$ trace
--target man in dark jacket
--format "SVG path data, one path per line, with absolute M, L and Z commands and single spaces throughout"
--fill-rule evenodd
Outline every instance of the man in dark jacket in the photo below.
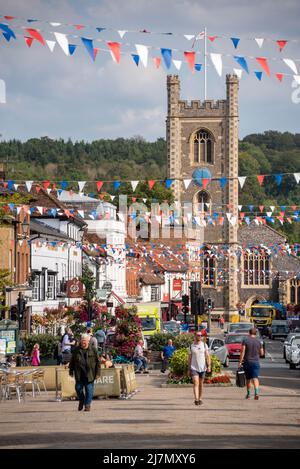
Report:
M 100 376 L 100 363 L 97 352 L 90 342 L 90 336 L 84 333 L 81 337 L 80 345 L 74 349 L 69 366 L 69 372 L 70 376 L 75 376 L 75 382 L 76 380 L 75 388 L 79 401 L 78 410 L 81 411 L 85 405 L 85 411 L 90 411 L 94 390 L 94 382 L 96 378 Z

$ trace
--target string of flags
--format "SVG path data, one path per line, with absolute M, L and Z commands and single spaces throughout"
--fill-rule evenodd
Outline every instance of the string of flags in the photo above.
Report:
M 54 35 L 56 41 L 45 39 L 42 33 L 43 31 L 34 28 L 22 27 L 26 33 L 24 39 L 26 44 L 30 48 L 34 41 L 48 47 L 52 53 L 57 43 L 67 56 L 73 56 L 79 44 L 70 43 L 69 38 L 80 39 L 81 43 L 80 45 L 84 47 L 93 61 L 95 61 L 99 51 L 109 52 L 114 62 L 119 64 L 121 59 L 121 46 L 131 47 L 133 45 L 126 43 L 121 43 L 117 41 L 107 41 L 103 39 L 72 35 L 55 31 L 53 32 L 46 32 Z M 270 66 L 268 61 L 282 61 L 294 74 L 279 72 L 274 73 L 278 81 L 282 82 L 284 75 L 293 76 L 294 80 L 300 84 L 300 77 L 296 63 L 300 59 L 284 58 L 272 58 L 214 53 L 209 53 L 208 55 L 219 76 L 222 76 L 223 66 L 223 57 L 231 57 L 242 68 L 238 69 L 234 68 L 234 71 L 240 79 L 244 70 L 248 75 L 250 72 L 247 60 L 253 58 L 262 70 L 254 70 L 253 72 L 259 81 L 261 81 L 264 73 L 269 77 L 271 76 Z M 196 51 L 180 51 L 174 48 L 156 47 L 149 45 L 135 44 L 135 53 L 131 52 L 130 54 L 135 64 L 139 66 L 140 61 L 144 67 L 148 67 L 149 50 L 155 49 L 160 51 L 160 56 L 152 58 L 155 67 L 159 68 L 162 62 L 168 70 L 173 66 L 179 71 L 184 60 L 178 60 L 173 56 L 174 52 L 181 52 L 185 61 L 193 73 L 202 71 L 202 63 L 196 63 L 196 58 L 200 53 Z M 0 30 L 3 36 L 9 43 L 11 39 L 17 39 L 18 34 L 14 32 L 11 26 L 6 23 L 0 23 Z M 288 41 L 286 40 L 277 40 L 280 52 L 284 49 Z M 94 42 L 105 43 L 108 49 L 101 49 L 95 46 Z M 241 38 L 230 38 L 236 50 Z M 256 42 L 262 47 L 263 42 L 262 38 L 256 38 Z M 213 42 L 218 36 L 207 36 Z M 125 29 L 121 33 L 126 33 Z M 48 23 L 52 25 L 56 23 Z
M 175 178 L 140 180 L 118 180 L 76 181 L 54 181 L 46 180 L 42 181 L 32 180 L 14 180 L 0 181 L 0 186 L 1 186 L 10 190 L 17 190 L 21 185 L 25 186 L 27 192 L 30 193 L 33 189 L 37 192 L 39 192 L 41 186 L 46 191 L 56 190 L 60 196 L 60 194 L 74 184 L 78 186 L 79 193 L 83 195 L 84 188 L 88 184 L 94 184 L 98 193 L 102 191 L 104 184 L 113 184 L 114 191 L 117 192 L 121 189 L 122 184 L 130 184 L 134 194 L 139 184 L 143 183 L 147 183 L 149 190 L 152 190 L 157 183 L 162 184 L 169 190 L 175 181 L 181 181 L 183 184 L 186 191 L 188 189 L 191 183 L 195 183 L 199 186 L 202 186 L 204 190 L 214 181 L 220 184 L 220 188 L 224 188 L 229 181 L 237 179 L 242 190 L 247 180 L 252 179 L 250 180 L 256 179 L 261 187 L 266 181 L 268 178 L 268 185 L 271 177 L 275 181 L 277 186 L 281 186 L 284 177 L 288 177 L 293 176 L 297 185 L 300 181 L 300 172 L 291 173 L 266 174 L 232 177 L 211 178 L 205 177 L 198 177 L 191 179 L 179 178 Z M 68 191 L 72 193 L 73 187 Z
M 77 31 L 92 29 L 99 33 L 103 33 L 107 31 L 117 33 L 122 40 L 126 34 L 158 35 L 177 37 L 182 37 L 189 41 L 193 41 L 193 46 L 197 40 L 203 40 L 205 36 L 205 30 L 198 32 L 200 33 L 186 34 L 181 34 L 169 31 L 165 32 L 150 31 L 149 29 L 143 28 L 133 30 L 131 29 L 115 29 L 110 27 L 87 24 L 56 21 L 43 20 L 35 18 L 24 18 L 8 15 L 0 15 L 0 17 L 6 25 L 20 23 L 19 26 L 25 22 L 29 25 L 36 23 L 46 24 L 52 27 L 58 28 L 63 27 L 70 27 Z M 266 40 L 267 41 L 274 42 L 281 53 L 284 50 L 288 43 L 299 43 L 300 39 L 276 39 L 268 37 L 249 37 L 243 38 L 223 35 L 209 34 L 206 35 L 210 42 L 214 42 L 218 39 L 228 39 L 236 50 L 237 49 L 241 40 L 254 41 L 261 50 Z

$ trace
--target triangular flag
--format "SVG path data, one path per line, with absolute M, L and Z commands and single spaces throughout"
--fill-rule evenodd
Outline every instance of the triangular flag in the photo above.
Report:
M 213 63 L 219 76 L 222 76 L 222 56 L 221 54 L 211 53 L 210 52 L 210 56 Z
M 114 195 L 109 196 L 111 197 L 111 201 L 114 201 L 115 197 Z
M 184 179 L 183 181 L 185 188 L 185 190 L 187 190 L 192 180 L 190 179 Z
M 247 63 L 244 57 L 238 56 L 234 56 L 234 58 L 245 71 L 249 74 L 249 71 Z
M 30 28 L 26 28 L 26 30 L 29 34 L 29 35 L 35 39 L 43 45 L 45 46 L 46 44 L 44 39 L 40 33 L 40 32 L 35 29 Z
M 80 30 L 84 28 L 85 26 L 81 24 L 75 24 L 77 25 L 72 25 L 78 30 Z
M 202 68 L 202 64 L 195 64 L 195 70 L 199 72 L 200 72 Z
M 28 192 L 30 192 L 32 187 L 33 181 L 25 181 L 25 184 Z
M 221 177 L 219 181 L 220 183 L 220 187 L 223 188 L 224 188 L 227 182 L 227 177 L 222 177 L 222 179 Z
M 261 187 L 264 180 L 264 177 L 266 176 L 262 175 L 257 175 L 257 176 L 258 181 L 260 185 Z
M 172 61 L 172 51 L 171 49 L 161 48 L 161 52 L 165 65 L 167 69 L 170 69 Z
M 161 58 L 159 57 L 155 57 L 153 58 L 155 65 L 155 66 L 158 70 L 159 69 L 161 62 Z
M 69 45 L 68 41 L 67 36 L 66 34 L 58 33 L 59 32 L 54 32 L 55 37 L 58 43 L 66 55 L 69 56 Z
M 43 207 L 39 206 L 36 207 L 40 214 L 43 215 Z
M 86 181 L 78 181 L 79 192 L 82 192 L 84 187 L 86 183 Z
M 170 189 L 171 186 L 173 182 L 173 179 L 167 179 L 165 183 L 165 187 L 168 189 Z
M 238 205 L 238 210 L 241 211 L 243 206 L 242 205 Z
M 107 28 L 101 27 L 96 27 L 96 30 L 99 32 L 101 32 L 105 30 Z
M 261 48 L 264 42 L 264 38 L 255 38 L 255 40 L 260 48 Z
M 98 48 L 94 48 L 93 54 L 94 60 L 95 62 L 99 49 Z
M 252 212 L 253 212 L 253 210 L 254 206 L 252 205 L 248 205 L 249 211 Z
M 45 181 L 44 180 L 43 185 L 44 190 L 47 190 L 50 184 L 50 181 Z
M 282 82 L 283 76 L 283 74 L 281 73 L 276 73 L 276 76 L 279 81 Z
M 259 207 L 260 212 L 262 213 L 264 209 L 264 207 L 265 206 L 261 205 Z
M 151 191 L 153 187 L 154 186 L 156 181 L 154 180 L 149 180 L 148 182 L 148 186 Z
M 0 24 L 0 29 L 4 30 L 3 31 L 3 33 L 2 33 L 6 40 L 9 42 L 12 37 L 15 39 L 16 39 L 16 37 L 14 31 L 5 24 L 1 23 Z
M 144 198 L 142 199 L 145 204 L 147 201 L 147 200 L 148 199 Z
M 46 42 L 51 52 L 53 52 L 54 48 L 56 44 L 56 42 L 54 42 L 56 41 L 46 40 Z
M 230 38 L 235 48 L 236 49 L 239 43 L 240 39 L 238 38 Z
M 95 61 L 95 57 L 94 50 L 93 41 L 94 40 L 90 39 L 84 37 L 81 37 L 81 40 L 89 54 L 93 61 Z
M 96 183 L 97 191 L 100 192 L 103 185 L 103 181 L 97 181 Z
M 272 216 L 272 212 L 266 212 L 267 217 L 270 218 Z
M 118 30 L 118 32 L 121 38 L 123 38 L 128 31 L 126 30 Z
M 262 72 L 256 71 L 254 72 L 259 81 L 261 81 L 262 76 Z
M 275 206 L 270 206 L 271 211 L 273 212 L 275 208 Z
M 196 36 L 194 35 L 184 35 L 184 37 L 188 40 L 190 40 L 194 38 Z
M 182 61 L 178 60 L 173 60 L 173 63 L 176 69 L 179 70 L 180 70 L 182 65 Z
M 216 41 L 214 40 L 219 36 L 208 36 L 208 39 L 212 42 Z
M 283 60 L 288 67 L 297 75 L 298 75 L 297 67 L 296 66 L 295 62 L 291 59 L 283 59 Z
M 243 71 L 244 70 L 234 68 L 233 70 L 235 75 L 236 74 L 239 79 L 241 79 Z
M 138 186 L 139 181 L 131 181 L 131 184 L 133 192 L 136 190 L 137 184 Z
M 26 43 L 29 48 L 30 48 L 34 39 L 33 37 L 24 37 Z
M 69 54 L 72 55 L 73 55 L 76 49 L 77 45 L 73 44 L 69 44 Z
M 84 218 L 84 211 L 82 210 L 77 210 L 78 215 L 82 218 Z
M 281 185 L 282 179 L 282 174 L 276 174 L 275 177 L 276 182 L 278 186 Z
M 300 173 L 294 173 L 294 176 L 296 180 L 297 185 L 298 184 L 300 180 Z
M 295 80 L 299 85 L 300 83 L 300 75 L 295 75 L 293 76 Z
M 202 178 L 202 184 L 204 188 L 205 189 L 206 189 L 211 180 L 210 178 Z
M 241 189 L 242 189 L 245 183 L 247 177 L 246 176 L 240 177 L 242 176 L 238 177 L 238 179 Z
M 195 54 L 197 53 L 193 52 L 186 51 L 185 50 L 184 55 L 187 61 L 189 66 L 193 73 L 195 72 Z
M 119 188 L 121 184 L 120 181 L 114 181 L 114 189 L 116 192 Z
M 280 53 L 286 45 L 287 44 L 287 40 L 278 40 L 276 41 L 279 47 Z
M 131 54 L 135 63 L 138 67 L 139 63 L 140 58 L 139 55 L 135 54 Z
M 135 45 L 136 49 L 141 61 L 145 68 L 146 66 L 147 68 L 148 60 L 148 47 L 144 45 L 136 44 Z
M 262 57 L 256 57 L 256 60 L 261 66 L 268 76 L 270 77 L 270 71 L 267 61 L 267 59 Z
M 59 27 L 61 24 L 62 23 L 54 22 L 50 22 L 50 25 L 54 27 Z
M 120 62 L 121 55 L 120 52 L 120 43 L 116 42 L 107 42 L 108 45 L 110 49 L 112 57 L 115 62 L 119 64 Z

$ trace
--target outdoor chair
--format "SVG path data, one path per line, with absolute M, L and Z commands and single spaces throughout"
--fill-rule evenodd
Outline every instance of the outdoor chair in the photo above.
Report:
M 31 370 L 24 373 L 24 378 L 25 390 L 26 388 L 26 384 L 27 386 L 30 385 L 31 387 L 32 397 L 35 397 L 35 390 L 39 392 L 40 395 L 40 390 L 37 382 L 37 378 L 36 376 L 37 370 Z
M 45 370 L 41 369 L 37 369 L 39 370 L 36 370 L 33 376 L 34 379 L 38 389 L 40 395 L 40 385 L 43 385 L 44 390 L 48 395 L 45 383 Z
M 20 404 L 21 400 L 21 397 L 25 402 L 25 383 L 24 374 L 22 373 L 7 373 L 4 378 L 4 398 L 6 399 L 10 399 L 12 394 L 10 393 L 15 392 L 16 395 Z

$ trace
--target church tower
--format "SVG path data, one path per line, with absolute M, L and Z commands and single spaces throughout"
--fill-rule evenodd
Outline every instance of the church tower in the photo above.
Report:
M 194 217 L 199 216 L 209 220 L 203 230 L 203 243 L 219 244 L 225 243 L 235 248 L 237 242 L 238 214 L 238 97 L 239 82 L 237 75 L 226 75 L 226 100 L 207 100 L 203 101 L 195 100 L 188 102 L 180 99 L 180 81 L 178 75 L 168 75 L 167 80 L 168 104 L 167 131 L 168 178 L 175 180 L 173 186 L 175 198 L 183 206 L 185 202 L 192 203 Z M 224 308 L 234 313 L 238 299 L 237 284 L 237 261 L 236 256 L 231 256 L 228 261 L 227 268 L 229 272 L 229 279 Z M 183 180 L 192 180 L 186 190 Z

